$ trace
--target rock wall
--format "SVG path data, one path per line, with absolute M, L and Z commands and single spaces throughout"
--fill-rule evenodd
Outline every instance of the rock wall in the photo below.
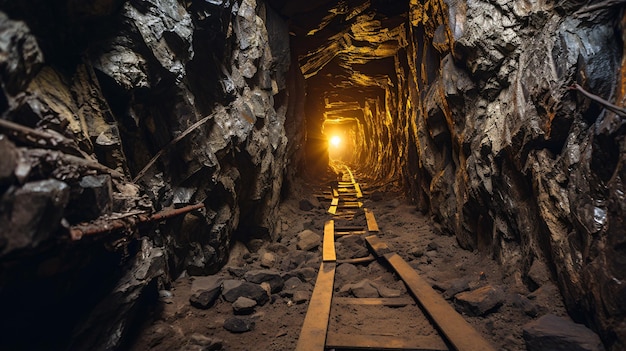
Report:
M 139 0 L 56 1 L 33 0 L 16 2 L 0 1 L 0 70 L 3 76 L 0 98 L 0 238 L 2 341 L 12 349 L 54 348 L 109 349 L 121 347 L 145 301 L 156 297 L 157 291 L 184 271 L 192 275 L 213 273 L 227 260 L 232 238 L 269 238 L 275 235 L 276 210 L 285 177 L 294 177 L 293 165 L 299 153 L 303 107 L 294 102 L 304 91 L 301 72 L 291 64 L 288 29 L 284 21 L 260 0 L 211 0 L 207 1 Z M 142 221 L 150 214 L 193 204 L 204 206 L 163 221 Z M 77 228 L 101 228 L 116 217 L 122 228 L 99 235 L 69 235 Z
M 609 349 L 620 350 L 626 347 L 625 261 L 624 243 L 626 239 L 624 181 L 626 154 L 626 115 L 623 109 L 610 111 L 571 87 L 576 83 L 585 90 L 624 107 L 624 74 L 620 72 L 623 42 L 619 35 L 622 9 L 609 3 L 583 6 L 585 2 L 472 1 L 411 1 L 409 36 L 406 58 L 400 53 L 397 60 L 398 85 L 390 91 L 400 107 L 393 134 L 403 139 L 403 178 L 420 208 L 433 214 L 447 232 L 456 236 L 461 247 L 487 253 L 509 268 L 513 279 L 522 280 L 533 290 L 542 283 L 532 279 L 541 271 L 553 276 L 559 285 L 570 313 L 579 322 L 585 321 L 598 332 Z

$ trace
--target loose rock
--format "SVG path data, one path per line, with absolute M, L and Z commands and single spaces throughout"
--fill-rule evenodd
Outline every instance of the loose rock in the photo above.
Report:
M 562 350 L 575 351 L 603 351 L 604 348 L 597 334 L 584 326 L 585 325 L 575 323 L 568 318 L 559 317 L 551 314 L 547 314 L 538 319 L 527 324 L 523 328 L 523 336 L 528 351 Z
M 237 314 L 248 314 L 252 313 L 257 305 L 256 301 L 252 299 L 245 297 L 239 297 L 232 305 L 234 313 Z
M 219 296 L 222 288 L 218 286 L 213 288 L 212 290 L 198 290 L 190 297 L 189 301 L 192 306 L 201 309 L 207 309 L 213 306 L 215 302 Z
M 489 285 L 469 292 L 458 293 L 455 298 L 457 305 L 461 310 L 469 315 L 476 316 L 480 316 L 485 315 L 501 306 L 504 301 L 503 293 L 499 288 L 495 288 Z
M 224 328 L 229 331 L 233 333 L 242 333 L 250 331 L 254 329 L 256 323 L 252 319 L 248 318 L 233 317 L 226 320 L 224 324 Z
M 244 279 L 250 283 L 259 284 L 266 282 L 269 283 L 272 293 L 276 293 L 283 289 L 284 285 L 284 280 L 281 275 L 278 271 L 270 270 L 251 270 L 244 274 Z
M 298 234 L 297 248 L 304 251 L 308 251 L 316 248 L 320 245 L 321 241 L 321 236 L 312 231 L 307 229 Z
M 258 305 L 263 305 L 269 301 L 269 297 L 267 293 L 260 285 L 242 281 L 236 280 L 225 280 L 224 282 L 222 295 L 226 301 L 230 302 L 234 302 L 240 297 L 246 297 L 252 299 L 256 301 Z

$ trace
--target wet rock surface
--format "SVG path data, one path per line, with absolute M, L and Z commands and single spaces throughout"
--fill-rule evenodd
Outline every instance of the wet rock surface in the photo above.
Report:
M 584 326 L 573 322 L 568 318 L 558 317 L 554 315 L 546 315 L 524 326 L 524 338 L 526 345 L 528 351 L 549 350 L 559 350 L 598 351 L 605 350 L 598 336 L 593 332 Z

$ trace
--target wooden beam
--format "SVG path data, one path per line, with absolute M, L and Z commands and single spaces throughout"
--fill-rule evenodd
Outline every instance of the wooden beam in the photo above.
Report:
M 332 194 L 334 198 L 339 197 L 339 193 L 338 193 L 337 189 L 332 188 L 334 189 L 332 189 Z
M 331 204 L 333 206 L 337 206 L 339 202 L 339 198 L 338 197 L 334 197 L 333 199 L 332 197 Z
M 336 257 L 334 237 L 334 220 L 330 220 L 325 223 L 324 229 L 323 248 L 323 262 L 332 262 L 336 261 Z
M 326 337 L 331 306 L 336 263 L 332 262 L 322 262 L 304 321 L 295 350 L 298 351 L 324 351 L 326 342 Z
M 365 257 L 355 258 L 349 259 L 337 260 L 337 264 L 347 263 L 354 264 L 367 263 L 376 260 L 376 259 L 373 255 L 369 255 Z
M 328 213 L 335 215 L 337 210 L 337 206 L 330 206 L 329 211 L 328 209 Z
M 449 351 L 442 339 L 436 335 L 422 336 L 415 335 L 408 337 L 403 337 L 383 335 L 354 335 L 329 332 L 327 338 L 326 348 L 331 349 L 341 349 L 341 348 L 353 350 L 387 350 L 385 351 L 395 350 L 432 351 Z
M 339 232 L 335 231 L 335 237 L 339 237 L 349 235 L 364 235 L 368 233 L 365 231 L 355 231 L 343 232 Z
M 362 198 L 363 196 L 363 195 L 360 185 L 357 183 L 355 183 L 356 197 L 358 198 Z
M 337 304 L 360 305 L 389 306 L 387 307 L 403 307 L 409 305 L 414 305 L 415 301 L 410 298 L 361 298 L 341 297 L 337 297 L 333 299 L 333 303 Z
M 379 233 L 379 228 L 376 221 L 374 214 L 372 211 L 368 209 L 364 209 L 368 228 L 368 231 L 377 233 L 378 231 Z
M 360 231 L 365 230 L 365 228 L 361 226 L 343 226 L 339 227 L 335 227 L 335 232 L 345 232 Z
M 388 253 L 383 256 L 403 280 L 407 286 L 424 310 L 436 324 L 436 326 L 457 351 L 495 351 L 495 348 L 480 334 L 439 294 L 424 280 L 420 276 L 413 268 L 396 253 Z
M 389 253 L 392 252 L 392 251 L 386 243 L 381 240 L 375 235 L 370 235 L 365 238 L 367 243 L 370 248 L 375 254 L 375 255 L 379 257 L 383 257 L 384 255 Z

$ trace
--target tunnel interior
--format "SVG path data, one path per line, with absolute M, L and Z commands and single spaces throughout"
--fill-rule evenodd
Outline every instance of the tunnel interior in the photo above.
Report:
M 454 246 L 497 263 L 511 280 L 533 293 L 549 280 L 558 291 L 570 318 L 597 333 L 608 351 L 625 349 L 626 239 L 624 186 L 626 157 L 626 70 L 624 48 L 626 19 L 623 2 L 408 0 L 108 0 L 0 1 L 0 308 L 3 312 L 0 344 L 12 349 L 118 349 L 128 347 L 140 321 L 181 276 L 212 276 L 224 271 L 242 243 L 252 256 L 254 247 L 279 243 L 290 232 L 281 207 L 294 198 L 311 203 L 310 184 L 336 186 L 348 167 L 377 194 L 393 190 L 409 203 L 416 217 L 428 218 L 439 236 L 453 238 Z M 30 329 L 42 330 L 40 337 L 26 340 L 19 335 Z M 298 220 L 314 228 L 315 219 Z

